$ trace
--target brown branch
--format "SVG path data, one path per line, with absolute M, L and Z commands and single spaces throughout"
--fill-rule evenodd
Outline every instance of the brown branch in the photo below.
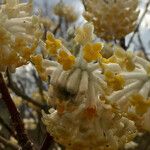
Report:
M 53 138 L 49 133 L 47 133 L 46 138 L 45 138 L 41 148 L 39 149 L 42 150 L 48 150 L 50 146 L 54 143 Z
M 16 95 L 21 97 L 28 102 L 31 103 L 36 106 L 46 111 L 48 110 L 47 106 L 43 105 L 30 97 L 21 91 L 18 87 L 13 81 L 11 77 L 11 75 L 7 70 L 7 75 L 9 83 L 8 81 L 8 85 Z
M 22 150 L 33 150 L 33 145 L 30 140 L 29 140 L 24 128 L 24 125 L 21 119 L 20 114 L 17 109 L 10 95 L 7 87 L 4 80 L 2 73 L 0 73 L 0 91 L 2 95 L 2 97 L 5 103 L 10 114 L 13 125 L 16 132 L 17 139 L 19 143 L 22 148 Z
M 13 144 L 8 140 L 1 136 L 0 137 L 0 143 L 4 144 L 6 146 L 11 148 L 11 150 L 19 150 L 21 148 L 17 145 Z
M 58 31 L 61 27 L 62 20 L 60 16 L 59 18 L 58 23 L 55 29 L 52 31 L 54 35 L 56 35 Z
M 148 11 L 148 8 L 150 4 L 150 0 L 149 0 L 146 5 L 146 7 L 139 21 L 139 22 L 134 31 L 133 34 L 128 43 L 127 48 L 128 49 L 133 40 L 135 35 L 138 31 L 141 24 L 145 16 Z
M 35 80 L 38 87 L 39 92 L 41 96 L 43 102 L 47 102 L 44 97 L 43 84 L 43 83 L 40 77 L 36 75 L 35 71 L 33 70 L 32 74 Z
M 125 51 L 127 47 L 126 48 L 125 42 L 125 38 L 124 37 L 120 39 L 120 45 Z

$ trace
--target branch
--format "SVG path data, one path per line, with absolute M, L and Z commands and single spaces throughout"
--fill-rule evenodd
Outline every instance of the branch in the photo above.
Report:
M 127 48 L 125 44 L 125 37 L 124 37 L 120 39 L 120 45 L 125 51 Z
M 45 138 L 41 148 L 39 149 L 42 150 L 48 150 L 50 146 L 54 143 L 53 138 L 49 133 L 47 133 L 46 138 Z
M 146 5 L 145 11 L 143 13 L 136 28 L 135 29 L 133 34 L 129 41 L 128 46 L 127 44 L 127 49 L 128 49 L 133 40 L 135 35 L 138 31 L 141 24 L 148 10 L 148 8 L 150 4 L 150 0 L 149 0 Z
M 141 47 L 145 57 L 148 61 L 150 61 L 149 57 L 147 55 L 146 50 L 144 46 L 139 32 L 138 33 L 138 39 L 140 43 Z
M 43 88 L 43 83 L 40 77 L 35 74 L 37 73 L 33 70 L 32 74 L 35 80 L 39 90 L 39 92 L 41 96 L 43 102 L 47 102 L 46 101 L 44 97 L 44 91 L 43 90 L 44 86 Z
M 5 146 L 9 147 L 13 150 L 19 150 L 20 149 L 18 145 L 13 144 L 9 141 L 3 137 L 1 135 L 0 138 L 0 143 L 4 144 Z
M 61 26 L 62 21 L 61 17 L 59 17 L 58 24 L 54 30 L 53 29 L 53 34 L 56 35 L 58 30 L 62 27 Z
M 43 105 L 30 97 L 22 92 L 18 87 L 13 81 L 9 72 L 7 70 L 7 75 L 9 83 L 8 81 L 8 85 L 13 91 L 16 95 L 21 97 L 28 102 L 29 102 L 38 107 L 46 111 L 48 110 L 47 106 Z
M 2 97 L 7 107 L 11 117 L 11 119 L 13 123 L 14 129 L 15 127 L 17 139 L 22 148 L 22 150 L 33 150 L 33 145 L 29 139 L 28 138 L 26 133 L 25 132 L 24 125 L 22 121 L 19 113 L 10 95 L 7 87 L 4 80 L 2 73 L 0 73 L 0 91 L 2 95 Z

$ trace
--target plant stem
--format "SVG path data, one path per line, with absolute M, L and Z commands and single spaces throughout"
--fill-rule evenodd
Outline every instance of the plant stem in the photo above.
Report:
M 20 114 L 17 109 L 10 95 L 7 87 L 4 80 L 2 73 L 0 73 L 0 91 L 2 95 L 2 97 L 7 107 L 10 114 L 11 118 L 14 128 L 16 131 L 16 133 L 17 139 L 19 143 L 22 148 L 22 150 L 33 150 L 33 145 L 29 139 L 28 138 L 26 133 L 25 132 L 24 125 L 21 119 Z

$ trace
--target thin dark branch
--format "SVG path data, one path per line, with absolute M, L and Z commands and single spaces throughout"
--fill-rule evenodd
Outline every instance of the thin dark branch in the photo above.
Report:
M 43 101 L 43 102 L 47 102 L 46 101 L 44 97 L 44 91 L 43 90 L 44 86 L 43 88 L 43 83 L 40 77 L 38 76 L 37 75 L 35 71 L 33 70 L 32 74 L 35 80 L 39 90 L 39 92 Z
M 21 97 L 28 102 L 29 102 L 38 107 L 45 110 L 46 112 L 48 108 L 45 108 L 47 107 L 43 105 L 38 102 L 27 95 L 21 91 L 18 87 L 13 81 L 10 73 L 7 71 L 7 75 L 9 83 L 8 81 L 8 85 L 13 91 L 16 95 Z
M 53 34 L 56 35 L 58 31 L 61 27 L 62 20 L 61 17 L 59 17 L 58 24 L 54 30 L 53 29 Z
M 140 43 L 142 51 L 143 51 L 145 58 L 149 61 L 150 61 L 149 57 L 147 55 L 146 50 L 143 44 L 143 42 L 141 38 L 140 32 L 138 32 L 138 39 Z
M 17 139 L 19 143 L 22 148 L 22 150 L 33 150 L 33 145 L 30 140 L 29 140 L 24 128 L 24 125 L 20 116 L 20 114 L 17 109 L 10 95 L 6 84 L 5 83 L 2 73 L 0 73 L 0 91 L 2 95 L 2 98 L 4 101 L 10 114 L 13 125 L 16 132 Z
M 39 149 L 42 150 L 48 150 L 50 146 L 54 143 L 53 138 L 49 133 L 47 133 L 46 138 L 45 138 L 41 148 Z
M 124 37 L 120 39 L 120 45 L 125 51 L 127 48 L 125 44 L 125 38 Z
M 133 34 L 128 43 L 127 47 L 128 49 L 133 40 L 135 36 L 138 31 L 141 24 L 147 12 L 148 12 L 148 8 L 150 4 L 150 0 L 149 0 L 146 5 L 145 9 L 139 21 L 139 22 L 134 31 Z

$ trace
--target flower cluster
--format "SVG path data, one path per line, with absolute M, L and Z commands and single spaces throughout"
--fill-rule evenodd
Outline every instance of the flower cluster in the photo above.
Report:
M 95 29 L 96 34 L 100 37 L 106 40 L 120 39 L 126 35 L 134 30 L 136 23 L 136 22 L 138 15 L 138 11 L 136 11 L 138 4 L 138 0 L 130 0 L 126 1 L 120 0 L 85 0 L 85 3 L 86 11 L 84 14 L 85 19 L 89 21 L 93 22 Z M 116 20 L 117 17 L 117 22 Z
M 109 70 L 112 74 L 115 73 L 115 76 L 111 76 L 111 80 L 115 80 L 116 76 L 120 76 L 124 82 L 123 87 L 123 88 L 112 92 L 110 95 L 106 96 L 106 99 L 112 103 L 116 103 L 121 109 L 122 110 L 128 114 L 129 118 L 130 118 L 135 121 L 136 124 L 139 129 L 144 129 L 150 131 L 149 121 L 150 105 L 150 62 L 141 57 L 138 56 L 134 54 L 127 52 L 129 51 L 126 52 L 122 49 L 116 49 L 113 56 L 109 58 L 110 62 L 113 57 L 114 65 L 118 65 L 119 64 L 120 69 L 117 70 L 119 71 L 114 72 L 114 69 L 112 69 L 106 65 L 105 66 L 105 70 L 106 72 Z M 106 80 L 108 84 L 110 82 L 107 78 L 107 73 L 106 74 Z
M 89 108 L 86 107 L 86 99 L 81 105 L 77 106 L 73 105 L 74 104 L 62 102 L 59 107 L 64 107 L 62 108 L 57 108 L 57 110 L 50 110 L 50 114 L 48 115 L 47 116 L 44 112 L 43 115 L 43 121 L 44 123 L 47 127 L 48 133 L 49 131 L 56 141 L 64 145 L 67 149 L 72 150 L 93 150 L 97 149 L 102 150 L 115 150 L 122 146 L 126 143 L 130 141 L 136 134 L 136 129 L 133 122 L 124 117 L 123 118 L 119 112 L 118 112 L 116 108 L 114 108 L 110 105 L 102 103 L 101 101 L 97 102 L 97 108 L 96 110 Z
M 42 35 L 41 28 L 38 18 L 39 17 L 33 16 L 31 15 L 32 11 L 32 0 L 27 3 L 19 3 L 18 0 L 9 0 L 5 2 L 7 3 L 3 5 L 2 5 L 0 9 L 0 60 L 0 71 L 4 71 L 8 68 L 9 70 L 14 71 L 15 69 L 16 68 L 29 62 L 31 54 L 34 52 L 38 44 L 38 41 L 41 35 Z
M 110 103 L 107 98 L 113 91 L 123 90 L 126 84 L 126 80 L 120 74 L 116 74 L 121 70 L 121 60 L 118 60 L 117 56 L 112 55 L 109 59 L 103 58 L 101 53 L 103 48 L 107 48 L 102 43 L 98 42 L 94 42 L 93 25 L 90 23 L 86 23 L 81 27 L 79 27 L 75 33 L 75 41 L 80 47 L 79 53 L 77 55 L 73 55 L 73 53 L 65 47 L 59 39 L 55 39 L 53 35 L 49 33 L 47 37 L 46 45 L 48 53 L 53 55 L 54 60 L 43 60 L 43 65 L 46 69 L 47 74 L 50 75 L 50 85 L 49 90 L 51 102 L 56 108 L 56 110 L 52 109 L 50 110 L 50 114 L 43 113 L 43 121 L 46 126 L 48 130 L 58 143 L 63 144 L 67 148 L 71 150 L 78 149 L 86 149 L 84 150 L 97 149 L 102 150 L 106 149 L 110 150 L 115 150 L 121 148 L 124 144 L 129 142 L 135 137 L 136 133 L 136 128 L 134 122 L 130 120 L 124 112 L 119 110 L 119 105 Z M 130 59 L 125 52 L 123 59 Z M 115 59 L 117 63 L 110 61 L 115 61 Z M 123 67 L 126 69 L 126 66 Z M 116 59 L 112 58 L 116 57 Z
M 84 17 L 88 22 L 79 27 L 72 27 L 68 32 L 68 36 L 64 36 L 63 26 L 61 26 L 61 21 L 53 31 L 55 35 L 62 30 L 63 39 L 57 38 L 50 32 L 50 28 L 54 24 L 47 18 L 32 15 L 32 0 L 30 0 L 26 3 L 19 3 L 19 0 L 6 0 L 4 4 L 0 6 L 0 71 L 2 74 L 8 69 L 8 77 L 10 87 L 16 94 L 11 91 L 11 96 L 16 106 L 21 109 L 27 106 L 31 107 L 25 112 L 23 121 L 25 129 L 30 130 L 36 129 L 40 123 L 41 109 L 47 110 L 47 104 L 55 108 L 50 108 L 49 113 L 42 112 L 42 120 L 45 125 L 47 130 L 57 143 L 64 145 L 67 150 L 117 150 L 128 147 L 138 146 L 132 141 L 139 131 L 150 131 L 150 62 L 145 59 L 143 53 L 136 53 L 126 50 L 121 47 L 125 47 L 124 38 L 129 33 L 135 28 L 138 15 L 137 7 L 138 5 L 138 0 L 83 0 L 85 8 Z M 9 71 L 14 72 L 16 68 L 29 63 L 33 64 L 40 78 L 33 74 L 39 87 L 28 97 L 21 83 L 18 85 L 11 81 L 11 74 Z M 62 18 L 64 22 L 73 22 L 78 19 L 78 15 L 72 7 L 67 5 L 60 1 L 54 8 L 55 14 Z M 2 90 L 1 98 L 6 99 Z M 23 103 L 25 99 L 29 103 Z M 40 49 L 36 51 L 38 45 Z M 100 42 L 103 39 L 105 43 Z M 17 143 L 21 145 L 22 141 Z M 22 90 L 18 90 L 21 86 Z M 43 83 L 42 81 L 48 81 Z
M 72 6 L 70 6 L 66 4 L 62 1 L 60 1 L 54 8 L 54 13 L 60 17 L 64 17 L 68 22 L 74 22 L 78 19 L 79 15 Z

